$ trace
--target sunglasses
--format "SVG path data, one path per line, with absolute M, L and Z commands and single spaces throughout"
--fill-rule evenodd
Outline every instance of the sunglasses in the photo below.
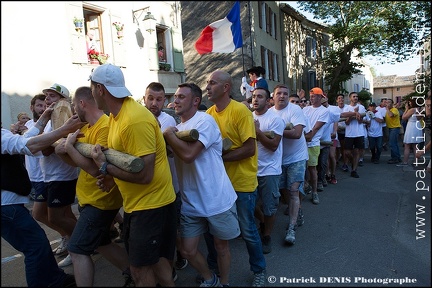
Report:
M 297 101 L 293 101 L 295 100 L 289 102 L 292 103 L 296 103 L 297 104 L 301 102 Z
M 306 103 L 308 101 L 306 100 L 301 100 L 300 102 L 302 103 Z

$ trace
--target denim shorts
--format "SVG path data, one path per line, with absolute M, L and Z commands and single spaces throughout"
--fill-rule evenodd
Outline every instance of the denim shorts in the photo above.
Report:
M 79 208 L 80 216 L 77 220 L 77 222 L 70 239 L 67 247 L 70 252 L 83 255 L 91 255 L 98 247 L 107 245 L 111 243 L 110 230 L 111 225 L 119 209 L 111 210 L 102 210 L 90 205 L 85 205 Z
M 257 201 L 261 200 L 263 211 L 264 216 L 273 216 L 277 211 L 279 203 L 279 199 L 281 195 L 279 191 L 280 175 L 269 175 L 267 176 L 258 176 L 258 188 L 257 186 L 258 197 Z
M 35 197 L 34 202 L 47 202 L 48 194 L 47 187 L 47 183 L 43 182 L 44 181 L 38 182 L 34 182 L 32 181 L 31 183 L 34 189 L 35 193 Z
M 236 204 L 234 203 L 232 207 L 224 212 L 208 217 L 197 217 L 191 216 L 181 215 L 181 219 L 180 234 L 182 238 L 190 238 L 199 236 L 203 234 L 208 231 L 217 238 L 223 240 L 230 240 L 235 238 L 240 235 L 240 230 L 237 213 Z
M 306 168 L 306 164 L 307 160 L 303 160 L 286 165 L 282 165 L 282 173 L 280 177 L 280 181 L 279 185 L 280 189 L 286 189 L 290 190 L 292 184 L 297 182 L 301 184 L 299 186 L 299 190 L 302 194 L 306 194 L 304 192 L 303 186 L 305 175 Z

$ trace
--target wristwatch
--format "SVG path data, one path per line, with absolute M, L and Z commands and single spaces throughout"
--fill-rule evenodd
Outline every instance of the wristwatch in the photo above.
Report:
M 99 167 L 99 172 L 104 175 L 107 175 L 108 173 L 107 168 L 108 162 L 104 162 L 100 168 Z

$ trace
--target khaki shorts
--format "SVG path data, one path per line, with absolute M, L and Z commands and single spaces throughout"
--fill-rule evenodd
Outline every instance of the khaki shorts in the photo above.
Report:
M 180 234 L 182 238 L 189 238 L 196 237 L 203 234 L 208 231 L 217 238 L 223 240 L 230 240 L 235 238 L 240 235 L 240 230 L 239 226 L 236 206 L 235 202 L 232 207 L 224 212 L 208 217 L 201 217 L 187 216 L 182 213 L 180 220 Z
M 307 166 L 309 167 L 313 166 L 317 166 L 318 164 L 318 159 L 320 152 L 320 146 L 318 145 L 319 146 L 309 147 L 308 146 L 308 151 L 309 159 L 307 162 Z

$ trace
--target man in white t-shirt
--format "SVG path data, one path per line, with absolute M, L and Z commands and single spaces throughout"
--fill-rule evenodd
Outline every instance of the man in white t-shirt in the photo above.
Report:
M 352 92 L 349 94 L 350 104 L 346 105 L 341 115 L 341 118 L 347 118 L 346 122 L 345 139 L 345 153 L 346 157 L 350 160 L 351 164 L 351 177 L 359 178 L 357 170 L 359 159 L 361 152 L 364 148 L 364 129 L 363 124 L 365 123 L 361 114 L 366 112 L 365 107 L 359 103 L 358 98 L 357 92 Z
M 271 252 L 271 234 L 274 224 L 279 203 L 280 194 L 279 189 L 280 176 L 282 171 L 281 167 L 282 161 L 282 143 L 281 139 L 284 132 L 285 123 L 277 114 L 270 110 L 268 110 L 270 98 L 270 92 L 264 88 L 256 88 L 252 93 L 252 106 L 254 109 L 253 115 L 256 129 L 258 153 L 258 171 L 257 175 L 258 181 L 258 190 L 257 203 L 255 209 L 255 215 L 260 222 L 263 249 L 263 253 L 267 254 Z M 269 131 L 275 132 L 273 137 L 267 137 L 264 132 Z
M 41 166 L 41 160 L 43 157 L 43 155 L 31 156 L 25 154 L 25 163 L 28 174 L 33 188 L 35 192 L 32 214 L 33 218 L 42 223 L 55 230 L 56 227 L 51 224 L 48 219 L 48 214 L 47 199 L 48 199 L 46 183 L 44 181 L 44 177 Z M 45 95 L 41 93 L 36 95 L 32 98 L 31 103 L 30 109 L 33 114 L 33 119 L 29 120 L 25 125 L 28 129 L 36 125 L 37 120 L 38 120 L 47 107 L 45 101 Z
M 41 167 L 44 174 L 44 181 L 47 186 L 47 193 L 48 219 L 51 225 L 53 225 L 62 237 L 61 243 L 53 252 L 58 255 L 68 254 L 67 248 L 67 244 L 74 229 L 77 221 L 76 217 L 72 210 L 71 206 L 75 202 L 76 190 L 76 185 L 79 171 L 77 167 L 73 167 L 62 160 L 54 151 L 54 147 L 51 147 L 43 151 L 44 156 L 41 160 Z M 70 106 L 69 90 L 65 86 L 55 83 L 52 86 L 42 91 L 46 95 L 45 102 L 47 107 L 55 102 L 62 101 L 67 101 Z M 70 255 L 66 255 L 68 256 L 59 262 L 59 267 L 71 266 L 72 262 Z M 45 128 L 44 133 L 50 132 L 54 130 L 52 121 L 50 121 Z
M 333 140 L 337 138 L 336 132 L 337 128 L 337 124 L 340 116 L 339 109 L 335 106 L 330 107 L 328 103 L 328 99 L 325 95 L 321 100 L 322 106 L 326 108 L 329 112 L 329 121 L 324 124 L 322 137 L 320 139 L 320 152 L 318 160 L 318 164 L 317 168 L 318 174 L 317 190 L 322 192 L 327 185 L 327 176 L 329 183 L 332 179 L 336 179 L 334 174 L 335 172 L 336 161 L 335 156 L 335 148 Z M 332 172 L 328 175 L 327 175 L 330 165 Z
M 382 126 L 383 122 L 385 122 L 381 113 L 381 112 L 376 109 L 376 103 L 370 103 L 368 107 L 368 112 L 366 116 L 366 120 L 368 128 L 367 130 L 369 143 L 369 148 L 371 152 L 372 156 L 370 161 L 375 164 L 379 164 L 380 157 L 382 148 L 383 132 Z
M 179 84 L 174 97 L 174 107 L 176 114 L 180 116 L 181 123 L 174 127 L 167 127 L 163 133 L 166 141 L 172 149 L 175 155 L 175 161 L 182 200 L 180 227 L 181 225 L 182 253 L 189 262 L 203 277 L 204 281 L 200 286 L 210 287 L 229 284 L 230 260 L 229 240 L 233 239 L 240 235 L 240 229 L 237 217 L 236 201 L 237 195 L 226 172 L 222 158 L 222 136 L 217 124 L 212 116 L 198 109 L 202 99 L 202 90 L 196 84 L 190 83 Z M 220 283 L 216 274 L 211 271 L 203 255 L 198 250 L 199 239 L 208 229 L 214 237 L 215 247 L 217 251 L 217 261 L 220 273 Z M 199 140 L 192 142 L 187 142 L 178 138 L 175 133 L 179 131 L 185 131 L 195 129 L 199 132 Z
M 310 119 L 312 130 L 311 136 L 311 141 L 307 142 L 309 158 L 307 166 L 308 166 L 309 183 L 312 187 L 312 202 L 316 205 L 320 203 L 317 191 L 318 178 L 317 171 L 318 159 L 320 152 L 320 140 L 324 132 L 322 128 L 329 120 L 329 111 L 325 107 L 321 105 L 321 100 L 324 96 L 323 92 L 321 88 L 315 87 L 310 90 L 310 97 L 311 105 L 304 108 L 303 112 L 306 117 Z
M 275 112 L 284 121 L 285 125 L 291 123 L 294 127 L 289 130 L 284 130 L 282 141 L 283 148 L 282 159 L 282 172 L 280 180 L 280 191 L 288 204 L 289 218 L 288 227 L 284 241 L 291 246 L 295 243 L 295 239 L 296 224 L 299 226 L 303 224 L 303 214 L 300 207 L 301 201 L 299 191 L 305 196 L 303 188 L 305 178 L 306 166 L 306 161 L 309 159 L 304 131 L 306 124 L 306 119 L 300 106 L 293 103 L 288 103 L 289 95 L 289 90 L 287 86 L 283 85 L 277 85 L 274 89 L 274 95 L 275 105 L 269 110 Z
M 345 132 L 346 126 L 345 121 L 339 121 L 337 125 L 338 125 L 337 130 L 337 137 L 336 160 L 338 161 L 342 160 L 342 162 L 341 169 L 345 172 L 347 172 L 349 168 L 348 169 L 347 160 L 344 151 L 345 136 Z M 344 107 L 346 106 L 344 98 L 346 96 L 342 93 L 337 95 L 336 102 L 339 114 L 343 112 Z
M 387 143 L 388 143 L 389 131 L 385 121 L 384 120 L 382 124 L 381 122 L 383 137 L 382 142 L 383 140 L 383 150 L 387 151 L 388 150 Z M 385 119 L 386 114 L 387 110 L 386 108 L 387 104 L 386 102 L 387 98 L 382 98 L 380 103 L 379 106 L 376 107 L 376 109 L 381 115 L 382 119 Z

